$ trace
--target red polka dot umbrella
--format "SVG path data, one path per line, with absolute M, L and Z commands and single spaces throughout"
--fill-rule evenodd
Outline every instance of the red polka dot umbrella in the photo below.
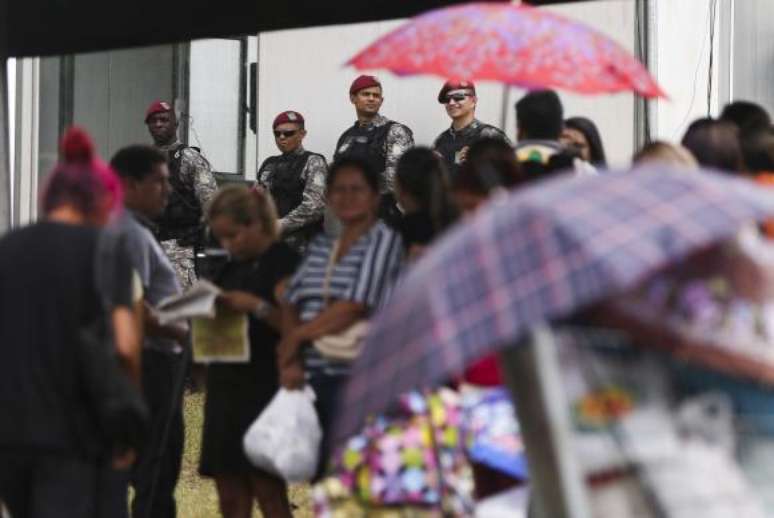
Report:
M 434 10 L 416 17 L 379 39 L 347 62 L 358 69 L 386 69 L 400 75 L 432 74 L 445 78 L 459 78 L 471 80 L 491 80 L 529 89 L 556 88 L 587 94 L 633 91 L 645 97 L 665 97 L 664 93 L 645 67 L 623 47 L 608 37 L 580 23 L 540 8 L 501 2 L 489 3 L 474 3 Z

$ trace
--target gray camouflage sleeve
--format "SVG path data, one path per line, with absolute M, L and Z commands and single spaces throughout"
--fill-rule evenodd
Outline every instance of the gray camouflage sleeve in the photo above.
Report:
M 319 156 L 311 155 L 308 160 L 301 176 L 306 180 L 301 203 L 284 217 L 279 220 L 283 235 L 299 229 L 321 218 L 325 208 L 325 184 L 327 172 L 327 165 L 324 159 Z
M 211 165 L 201 154 L 191 149 L 185 149 L 181 163 L 181 175 L 188 181 L 192 183 L 198 199 L 203 209 L 205 208 L 214 195 L 217 189 L 217 184 L 211 170 Z
M 393 124 L 388 133 L 385 140 L 386 164 L 384 175 L 385 186 L 386 192 L 394 192 L 394 177 L 398 161 L 402 155 L 414 145 L 413 135 L 407 127 L 401 124 Z

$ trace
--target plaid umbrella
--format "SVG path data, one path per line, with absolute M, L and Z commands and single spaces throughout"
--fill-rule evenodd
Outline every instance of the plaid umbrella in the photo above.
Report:
M 389 304 L 375 317 L 363 352 L 354 365 L 352 376 L 342 395 L 335 439 L 339 442 L 358 430 L 366 416 L 385 410 L 398 395 L 414 388 L 429 386 L 461 373 L 472 362 L 520 338 L 532 325 L 571 314 L 581 308 L 617 294 L 643 280 L 658 269 L 687 257 L 690 253 L 730 235 L 747 222 L 762 220 L 774 213 L 774 195 L 750 182 L 716 173 L 666 170 L 657 166 L 591 177 L 562 177 L 496 199 L 468 223 L 454 229 L 410 270 L 396 289 Z
M 526 88 L 561 88 L 585 94 L 633 91 L 645 97 L 664 96 L 663 92 L 644 66 L 629 52 L 610 38 L 582 24 L 543 9 L 503 2 L 483 2 L 437 9 L 418 16 L 379 39 L 346 63 L 360 69 L 386 69 L 400 75 L 433 74 L 446 79 L 491 80 Z

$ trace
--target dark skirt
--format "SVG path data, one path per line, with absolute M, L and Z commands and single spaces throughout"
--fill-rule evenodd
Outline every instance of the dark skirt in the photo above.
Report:
M 208 369 L 203 433 L 199 472 L 203 476 L 214 477 L 220 475 L 248 475 L 262 472 L 250 464 L 243 450 L 243 438 L 248 429 L 272 399 L 278 388 L 276 374 L 267 372 L 261 373 L 249 364 L 244 365 L 211 365 Z

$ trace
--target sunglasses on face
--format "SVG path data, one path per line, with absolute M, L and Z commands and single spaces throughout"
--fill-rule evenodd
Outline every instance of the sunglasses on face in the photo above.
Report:
M 299 130 L 278 131 L 273 131 L 275 138 L 281 138 L 279 137 L 289 138 L 295 136 L 298 131 Z
M 445 102 L 447 104 L 451 103 L 453 101 L 458 103 L 462 102 L 468 97 L 472 97 L 472 94 L 453 94 L 455 95 L 450 95 L 446 97 Z

